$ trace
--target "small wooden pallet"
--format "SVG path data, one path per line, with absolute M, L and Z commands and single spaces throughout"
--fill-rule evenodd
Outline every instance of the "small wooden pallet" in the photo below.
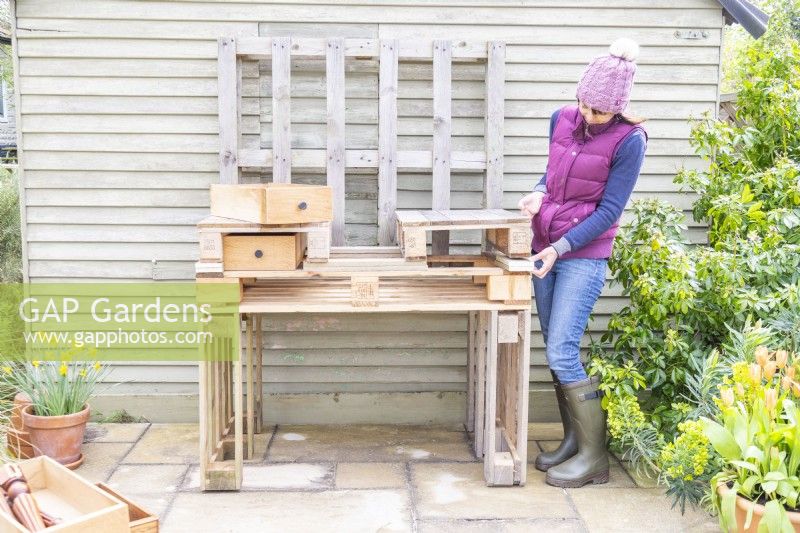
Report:
M 309 262 L 324 262 L 328 260 L 330 252 L 330 226 L 329 222 L 285 225 L 268 225 L 214 216 L 209 216 L 198 223 L 198 227 L 200 250 L 200 259 L 196 265 L 196 277 L 223 277 L 225 257 L 225 241 L 227 236 L 242 235 L 270 235 L 281 234 L 303 236 L 302 245 L 305 250 L 305 260 Z
M 447 283 L 451 280 L 470 282 L 483 292 L 487 301 L 511 304 L 529 304 L 531 296 L 530 272 L 505 266 L 497 262 L 496 258 L 487 255 L 473 256 L 432 256 L 424 260 L 411 261 L 402 258 L 398 247 L 339 247 L 332 249 L 329 260 L 324 263 L 305 262 L 302 269 L 281 271 L 249 270 L 223 270 L 222 276 L 228 279 L 237 278 L 243 280 L 245 285 L 256 285 L 260 282 L 271 280 L 296 280 L 301 283 L 309 279 L 337 279 L 339 289 L 349 281 L 351 298 L 350 303 L 353 307 L 376 307 L 380 304 L 383 288 L 387 291 L 384 296 L 390 298 L 393 284 L 392 280 L 414 278 L 435 285 L 433 278 L 447 278 L 437 283 Z M 436 297 L 435 289 L 428 299 L 422 291 L 418 296 L 422 301 Z M 511 260 L 528 263 L 524 260 Z
M 432 232 L 433 255 L 447 255 L 449 231 L 456 230 L 476 229 L 485 230 L 485 239 L 489 247 L 497 250 L 510 257 L 526 257 L 530 255 L 531 232 L 530 222 L 526 217 L 501 209 L 484 209 L 480 210 L 396 210 L 397 230 L 397 237 L 403 256 L 407 259 L 419 259 L 427 256 L 427 232 Z
M 483 310 L 511 310 L 530 307 L 530 296 L 526 299 L 509 291 L 520 290 L 515 284 L 492 284 L 491 279 L 511 276 L 491 276 L 485 287 L 471 279 L 457 278 L 389 278 L 381 279 L 371 274 L 354 274 L 348 279 L 258 279 L 244 286 L 244 295 L 239 308 L 242 313 L 270 312 L 277 313 L 354 312 L 425 312 L 430 311 L 443 312 L 462 311 L 466 309 Z M 530 277 L 525 275 L 528 294 L 530 294 Z

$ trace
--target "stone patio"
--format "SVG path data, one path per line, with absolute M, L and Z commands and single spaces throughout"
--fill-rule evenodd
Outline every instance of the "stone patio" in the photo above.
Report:
M 661 490 L 643 481 L 638 484 L 613 456 L 609 484 L 566 490 L 545 485 L 544 474 L 531 467 L 537 452 L 557 446 L 558 425 L 533 423 L 530 428 L 528 483 L 523 487 L 486 487 L 481 463 L 474 458 L 464 426 L 269 426 L 257 437 L 256 456 L 245 464 L 241 493 L 201 493 L 198 488 L 198 427 L 194 424 L 89 424 L 84 451 L 87 460 L 76 472 L 93 481 L 102 481 L 151 512 L 160 514 L 162 532 L 324 531 L 517 532 L 529 531 L 634 532 L 718 531 L 717 520 L 697 510 L 687 510 L 686 516 L 673 509 Z

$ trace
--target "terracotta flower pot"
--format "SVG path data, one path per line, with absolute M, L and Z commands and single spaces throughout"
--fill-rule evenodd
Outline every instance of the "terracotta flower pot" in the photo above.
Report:
M 756 503 L 754 507 L 752 519 L 749 528 L 745 529 L 744 526 L 749 508 L 753 506 L 753 502 L 737 494 L 735 514 L 737 525 L 737 529 L 739 533 L 757 533 L 760 520 L 764 513 L 765 509 L 763 505 Z M 787 514 L 795 532 L 800 533 L 800 512 L 788 512 Z M 721 496 L 732 490 L 725 483 L 721 483 L 717 486 L 717 490 Z
M 81 464 L 83 460 L 81 448 L 90 411 L 89 405 L 87 403 L 82 411 L 68 415 L 50 416 L 40 416 L 33 414 L 33 405 L 26 406 L 22 412 L 23 422 L 29 433 L 35 456 L 44 455 L 48 456 L 70 468 L 75 468 Z
M 25 431 L 21 413 L 24 408 L 31 403 L 31 400 L 25 392 L 18 392 L 14 398 L 10 421 L 12 427 L 18 431 Z
M 30 441 L 30 436 L 25 427 L 22 420 L 22 410 L 31 403 L 30 398 L 23 392 L 19 392 L 14 397 L 10 420 L 10 425 L 6 430 L 7 448 L 11 454 L 20 459 L 27 459 L 33 457 L 33 450 Z

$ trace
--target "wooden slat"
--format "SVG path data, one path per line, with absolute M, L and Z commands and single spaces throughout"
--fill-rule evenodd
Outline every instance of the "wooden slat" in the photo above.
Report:
M 212 372 L 210 378 L 210 390 L 212 401 L 211 409 L 212 413 L 211 433 L 212 437 L 211 445 L 213 450 L 217 445 L 225 428 L 227 419 L 225 408 L 225 402 L 228 396 L 223 379 L 222 370 L 224 362 L 219 360 L 219 358 L 215 358 L 212 364 Z M 216 350 L 223 350 L 221 338 L 216 344 Z
M 272 54 L 272 43 L 275 38 L 263 37 L 239 37 L 237 41 L 236 53 L 243 56 L 248 56 L 254 59 L 268 59 Z M 407 39 L 399 42 L 398 57 L 404 60 L 432 60 L 431 40 L 423 39 Z M 298 38 L 293 40 L 293 57 L 304 59 L 313 58 L 322 58 L 326 56 L 326 38 Z M 373 39 L 344 39 L 344 55 L 348 57 L 369 58 L 379 57 L 381 41 Z M 487 55 L 485 43 L 478 41 L 460 41 L 453 47 L 452 54 L 455 61 L 473 61 L 477 59 L 485 59 Z
M 234 485 L 237 490 L 241 487 L 242 480 L 243 458 L 244 453 L 243 446 L 243 409 L 242 356 L 243 348 L 239 342 L 236 356 L 233 362 L 233 370 L 232 374 L 233 386 L 233 393 L 232 397 L 234 426 Z
M 253 346 L 254 342 L 253 335 L 253 330 L 254 320 L 253 315 L 248 315 L 246 319 L 246 359 L 245 363 L 246 367 L 247 393 L 247 406 L 246 410 L 247 432 L 246 438 L 247 444 L 246 455 L 247 459 L 252 459 L 254 450 L 255 410 L 254 380 L 253 363 Z
M 333 246 L 341 246 L 345 244 L 345 80 L 344 39 L 336 38 L 328 41 L 327 46 L 326 67 L 327 103 L 327 183 L 332 189 L 334 210 L 333 214 L 331 242 Z
M 395 170 L 428 172 L 433 169 L 433 152 L 426 150 L 403 150 L 395 152 Z M 294 149 L 292 153 L 292 165 L 295 171 L 323 170 L 327 168 L 327 149 Z M 481 151 L 457 151 L 451 153 L 451 169 L 463 172 L 482 172 L 485 168 L 485 154 Z M 380 163 L 379 150 L 345 149 L 345 169 L 380 169 Z M 238 159 L 240 167 L 256 169 L 265 168 L 271 168 L 273 164 L 273 151 L 269 149 L 240 149 Z
M 379 88 L 379 157 L 378 180 L 378 245 L 391 245 L 396 241 L 395 230 L 395 211 L 397 203 L 397 98 L 398 76 L 398 40 L 381 40 L 380 49 Z
M 526 226 L 530 223 L 527 218 L 515 212 L 504 210 L 435 209 L 431 210 L 399 210 L 396 215 L 399 222 L 404 226 L 425 226 L 436 227 L 459 226 L 494 227 L 499 227 L 515 225 Z
M 476 367 L 476 382 L 475 391 L 476 399 L 474 431 L 474 445 L 475 453 L 478 458 L 484 457 L 485 453 L 484 441 L 485 435 L 485 423 L 486 391 L 485 386 L 486 366 L 487 332 L 488 312 L 477 312 Z
M 427 279 L 401 278 L 387 278 L 381 281 L 381 289 L 377 307 L 359 308 L 351 306 L 351 285 L 349 279 L 301 279 L 259 280 L 254 284 L 246 286 L 239 308 L 242 313 L 272 312 L 277 313 L 381 312 L 500 310 L 513 310 L 530 309 L 530 301 L 508 304 L 498 301 L 488 301 L 485 287 L 473 284 L 470 279 L 431 278 Z
M 293 224 L 263 224 L 211 215 L 200 220 L 197 224 L 198 228 L 209 231 L 218 230 L 224 233 L 256 232 L 261 233 L 277 232 L 282 233 L 313 232 L 311 231 L 320 230 L 329 226 L 328 222 Z
M 263 337 L 262 320 L 262 315 L 255 315 L 255 322 L 256 348 L 256 363 L 255 365 L 256 379 L 255 389 L 256 393 L 256 419 L 255 423 L 256 429 L 256 433 L 262 433 L 263 415 L 263 346 L 262 341 Z
M 530 338 L 531 316 L 530 311 L 520 311 L 518 351 L 519 362 L 518 385 L 517 406 L 518 422 L 516 439 L 517 443 L 516 447 L 521 466 L 516 474 L 516 482 L 520 485 L 525 485 L 526 481 L 528 430 L 530 368 Z
M 240 130 L 239 126 L 240 116 L 240 91 L 241 77 L 240 62 L 237 58 L 234 37 L 220 37 L 218 41 L 218 103 L 220 151 L 219 153 L 220 183 L 234 184 L 239 182 L 239 164 L 238 159 Z
M 495 483 L 495 474 L 494 467 L 497 450 L 496 445 L 496 433 L 497 375 L 498 351 L 497 332 L 498 311 L 491 311 L 487 313 L 486 362 L 485 387 L 484 436 L 485 455 L 484 460 L 484 475 L 487 483 L 491 485 Z
M 207 354 L 208 344 L 201 344 L 201 350 L 206 353 L 201 354 L 201 359 L 198 364 L 199 377 L 198 378 L 199 388 L 198 403 L 199 411 L 198 415 L 199 419 L 200 480 L 200 490 L 206 490 L 206 472 L 208 468 L 211 443 L 212 439 L 209 434 L 210 428 L 209 420 L 211 413 L 209 398 L 210 393 L 208 385 L 209 363 Z
M 272 48 L 273 52 L 272 65 L 272 121 L 273 161 L 272 166 L 274 183 L 291 183 L 291 169 L 292 165 L 291 142 L 290 95 L 291 57 L 290 58 L 291 40 L 287 37 L 272 38 Z
M 487 44 L 488 54 L 486 72 L 485 121 L 486 171 L 486 182 L 484 188 L 484 206 L 488 208 L 500 208 L 502 204 L 503 186 L 504 106 L 505 60 L 505 43 L 494 41 Z
M 467 315 L 467 377 L 466 426 L 467 432 L 474 431 L 474 415 L 475 401 L 474 378 L 475 350 L 475 325 L 474 311 L 469 311 Z
M 436 40 L 433 44 L 433 148 L 432 191 L 433 200 L 432 209 L 450 209 L 450 173 L 452 120 L 451 115 L 452 86 L 451 49 L 450 42 L 445 40 Z M 437 231 L 432 234 L 432 253 L 436 255 L 446 255 L 449 250 L 449 239 L 450 233 L 446 231 Z
M 472 267 L 448 267 L 426 268 L 421 265 L 414 265 L 397 268 L 393 266 L 377 269 L 373 266 L 366 266 L 362 267 L 353 265 L 345 267 L 331 266 L 326 263 L 319 263 L 304 261 L 302 270 L 286 271 L 259 271 L 255 270 L 239 271 L 225 271 L 224 278 L 248 278 L 271 279 L 302 278 L 345 278 L 355 274 L 371 270 L 382 278 L 400 278 L 404 277 L 419 278 L 450 278 L 478 276 L 496 276 L 503 275 L 506 271 L 499 267 L 476 266 Z M 407 264 L 415 261 L 405 260 Z

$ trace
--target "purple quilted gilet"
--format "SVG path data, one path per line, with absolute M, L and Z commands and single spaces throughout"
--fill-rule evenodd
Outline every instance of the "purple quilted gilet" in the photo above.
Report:
M 541 208 L 531 221 L 533 234 L 532 252 L 537 253 L 558 240 L 570 229 L 584 220 L 593 212 L 603 195 L 613 159 L 617 149 L 628 135 L 637 128 L 645 130 L 640 126 L 613 119 L 611 124 L 596 135 L 584 137 L 584 120 L 576 105 L 569 105 L 562 108 L 558 115 L 549 147 L 549 155 L 546 173 L 547 192 L 543 198 Z M 610 228 L 581 248 L 565 252 L 559 259 L 576 258 L 609 258 L 619 223 L 617 219 Z

